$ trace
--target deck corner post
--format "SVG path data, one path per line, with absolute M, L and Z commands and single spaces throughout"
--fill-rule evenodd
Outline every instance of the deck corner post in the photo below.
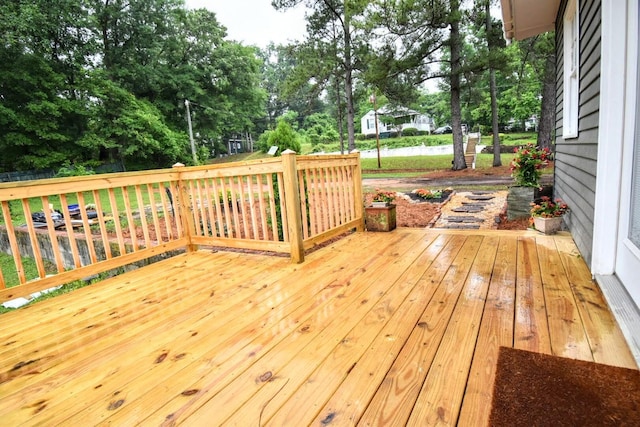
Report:
M 296 153 L 288 149 L 282 153 L 283 170 L 284 196 L 285 207 L 287 215 L 287 225 L 290 241 L 291 260 L 296 263 L 300 263 L 304 261 L 304 254 L 301 205 L 299 191 L 299 186 L 296 161 Z
M 353 177 L 354 181 L 355 207 L 355 213 L 358 220 L 358 226 L 356 227 L 356 231 L 360 232 L 364 231 L 365 227 L 364 214 L 364 207 L 362 177 L 362 173 L 360 152 L 357 150 L 352 150 L 350 154 L 357 154 L 358 158 L 357 166 L 354 169 L 354 175 Z
M 175 205 L 187 239 L 187 244 L 186 248 L 187 252 L 194 252 L 198 250 L 198 246 L 191 243 L 194 229 L 192 207 L 188 192 L 187 191 L 185 182 L 183 180 L 183 169 L 185 165 L 181 163 L 177 163 L 172 166 L 178 173 L 178 179 L 177 186 L 178 184 L 177 199 Z

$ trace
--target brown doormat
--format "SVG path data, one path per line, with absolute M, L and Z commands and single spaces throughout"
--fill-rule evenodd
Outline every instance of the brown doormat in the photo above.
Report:
M 536 353 L 501 346 L 499 353 L 490 419 L 490 426 L 640 426 L 640 371 Z

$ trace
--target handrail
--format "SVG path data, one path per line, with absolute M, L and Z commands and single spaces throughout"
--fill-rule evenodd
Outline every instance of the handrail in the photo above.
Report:
M 350 229 L 364 230 L 360 161 L 358 153 L 339 156 L 300 156 L 285 152 L 281 157 L 225 164 L 41 180 L 0 184 L 0 249 L 13 255 L 19 286 L 8 287 L 0 270 L 0 302 L 161 255 L 169 254 L 173 251 L 196 250 L 200 245 L 289 253 L 293 262 L 302 262 L 306 250 Z M 26 258 L 33 258 L 37 277 L 30 281 L 25 272 Z

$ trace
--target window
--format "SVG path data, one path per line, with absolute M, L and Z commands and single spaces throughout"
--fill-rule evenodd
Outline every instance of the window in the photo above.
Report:
M 574 138 L 578 136 L 578 101 L 579 79 L 579 18 L 577 0 L 570 0 L 567 5 L 564 17 L 564 79 L 563 102 L 563 138 Z
M 367 118 L 366 125 L 367 129 L 374 129 L 375 127 L 375 120 L 372 118 Z

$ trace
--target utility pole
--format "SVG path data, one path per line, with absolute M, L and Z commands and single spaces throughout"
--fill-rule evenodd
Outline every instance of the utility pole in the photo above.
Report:
M 376 137 L 377 153 L 378 169 L 381 169 L 380 146 L 379 136 L 378 119 L 377 110 L 376 97 L 374 92 L 370 97 L 370 102 L 374 103 L 373 104 L 374 114 L 375 127 Z
M 197 165 L 198 163 L 195 145 L 193 135 L 191 118 L 189 104 L 190 106 L 189 100 L 185 99 L 184 103 L 186 107 L 187 115 L 188 128 L 191 148 L 192 153 L 193 157 L 194 165 Z

